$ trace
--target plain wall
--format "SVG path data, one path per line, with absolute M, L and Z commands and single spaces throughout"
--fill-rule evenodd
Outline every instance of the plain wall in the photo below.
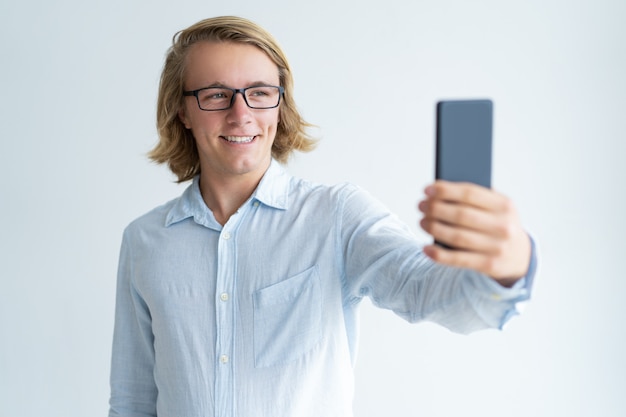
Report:
M 257 21 L 277 37 L 291 61 L 295 75 L 297 104 L 322 141 L 316 152 L 296 155 L 288 167 L 290 173 L 329 184 L 349 180 L 371 191 L 428 242 L 428 236 L 418 230 L 416 204 L 434 173 L 434 104 L 441 98 L 490 97 L 495 102 L 494 187 L 514 200 L 524 222 L 539 244 L 540 260 L 533 301 L 505 330 L 460 336 L 430 324 L 412 325 L 365 302 L 362 311 L 362 337 L 356 370 L 355 416 L 626 416 L 626 348 L 623 263 L 626 204 L 625 200 L 626 4 L 623 0 L 431 1 L 239 1 L 19 1 L 0 2 L 0 201 L 0 417 L 78 417 L 106 415 L 117 259 L 123 228 L 134 218 L 183 192 L 166 168 L 149 163 L 144 154 L 156 143 L 154 116 L 159 73 L 173 33 L 205 17 L 234 13 Z

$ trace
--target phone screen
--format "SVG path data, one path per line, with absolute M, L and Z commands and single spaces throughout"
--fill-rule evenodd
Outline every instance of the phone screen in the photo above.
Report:
M 458 100 L 456 101 L 440 101 L 437 105 L 436 171 L 436 178 L 450 181 L 465 182 L 470 182 L 491 188 L 492 148 L 492 132 L 493 104 L 491 100 Z

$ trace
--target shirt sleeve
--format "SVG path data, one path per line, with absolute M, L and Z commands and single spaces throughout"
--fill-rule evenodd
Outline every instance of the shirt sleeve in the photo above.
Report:
M 110 383 L 111 391 L 109 417 L 143 417 L 156 416 L 156 407 L 157 389 L 153 378 L 154 360 L 154 338 L 152 333 L 150 312 L 142 298 L 133 285 L 133 260 L 131 242 L 128 228 L 124 234 L 120 254 L 117 284 L 115 316 Z
M 467 333 L 486 328 L 501 328 L 510 318 L 518 313 L 517 304 L 529 298 L 536 264 L 536 256 L 533 242 L 533 253 L 528 275 L 511 288 L 505 288 L 489 277 L 474 271 L 437 264 L 423 253 L 422 246 L 409 228 L 379 202 L 357 187 L 346 189 L 345 197 L 339 206 L 339 237 L 345 265 L 344 284 L 344 303 L 357 303 L 365 296 L 369 297 L 374 305 L 391 310 L 409 322 L 430 321 L 440 324 L 455 332 Z

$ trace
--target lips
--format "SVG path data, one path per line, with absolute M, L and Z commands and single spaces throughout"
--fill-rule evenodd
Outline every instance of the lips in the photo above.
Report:
M 222 138 L 229 142 L 234 143 L 240 143 L 240 144 L 252 142 L 255 138 L 257 136 L 222 136 Z

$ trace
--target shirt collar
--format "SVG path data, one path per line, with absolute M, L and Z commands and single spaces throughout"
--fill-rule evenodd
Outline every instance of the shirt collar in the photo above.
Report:
M 178 199 L 174 203 L 172 207 L 167 214 L 165 222 L 166 227 L 183 220 L 192 217 L 196 223 L 203 225 L 210 228 L 221 228 L 214 218 L 210 210 L 206 205 L 202 197 L 199 186 L 199 175 L 194 178 L 192 182 Z M 290 178 L 281 165 L 277 161 L 272 160 L 270 165 L 250 199 L 244 204 L 248 204 L 252 201 L 256 200 L 265 205 L 274 208 L 284 210 L 288 209 L 288 204 L 289 186 Z
M 278 209 L 287 210 L 289 201 L 288 202 L 290 177 L 285 171 L 283 167 L 276 161 L 272 160 L 270 166 L 261 180 L 258 187 L 252 195 L 252 198 L 268 206 Z

